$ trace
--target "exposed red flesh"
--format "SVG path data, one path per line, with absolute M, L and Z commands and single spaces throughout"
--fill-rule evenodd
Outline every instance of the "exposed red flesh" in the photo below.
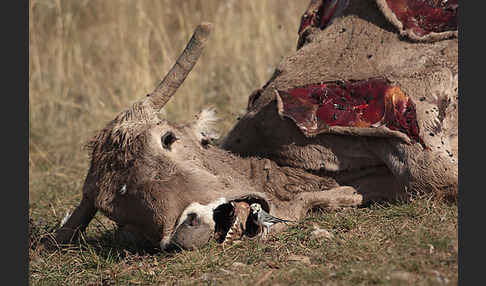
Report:
M 298 34 L 301 35 L 302 33 L 307 27 L 312 26 L 316 26 L 317 20 L 317 14 L 315 13 L 305 13 L 301 18 L 301 22 L 299 27 Z
M 301 18 L 301 22 L 299 27 L 298 34 L 301 35 L 304 30 L 309 26 L 314 27 L 318 27 L 322 29 L 326 28 L 330 23 L 332 19 L 340 15 L 341 12 L 346 8 L 348 4 L 348 0 L 321 0 L 319 1 L 313 1 L 308 9 Z
M 388 6 L 402 24 L 405 30 L 412 30 L 417 36 L 423 36 L 432 32 L 439 33 L 441 32 L 457 30 L 458 25 L 457 20 L 458 0 L 386 0 Z
M 250 207 L 248 203 L 243 201 L 238 202 L 233 202 L 234 210 L 233 215 L 234 213 L 234 220 L 230 228 L 226 234 L 223 243 L 223 245 L 231 244 L 242 237 L 244 235 L 245 231 L 246 222 L 249 216 L 250 212 Z
M 356 127 L 378 127 L 384 125 L 390 129 L 399 131 L 404 133 L 415 142 L 425 145 L 419 135 L 419 128 L 416 116 L 415 103 L 405 95 L 398 86 L 391 85 L 387 80 L 380 78 L 374 78 L 366 80 L 342 82 L 343 81 L 309 85 L 295 88 L 285 91 L 278 91 L 283 103 L 283 114 L 293 119 L 306 135 L 315 135 L 331 126 Z

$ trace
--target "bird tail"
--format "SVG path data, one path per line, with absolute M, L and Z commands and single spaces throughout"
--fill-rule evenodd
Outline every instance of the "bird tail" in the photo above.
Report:
M 288 220 L 283 219 L 274 217 L 274 218 L 276 221 L 276 222 L 291 223 L 296 223 L 296 221 Z

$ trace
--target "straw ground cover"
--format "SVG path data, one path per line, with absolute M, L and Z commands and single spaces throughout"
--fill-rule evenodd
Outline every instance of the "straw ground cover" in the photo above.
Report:
M 42 236 L 50 235 L 67 211 L 71 211 L 81 199 L 81 187 L 89 165 L 87 153 L 83 147 L 88 138 L 115 116 L 122 109 L 151 91 L 170 67 L 183 48 L 196 25 L 204 20 L 214 22 L 215 29 L 201 58 L 176 95 L 163 110 L 161 117 L 180 122 L 190 120 L 202 107 L 215 106 L 221 119 L 220 128 L 223 134 L 232 126 L 245 107 L 249 94 L 267 81 L 281 58 L 295 51 L 299 18 L 309 1 L 240 1 L 192 0 L 178 1 L 160 0 L 120 1 L 84 0 L 80 1 L 30 0 L 29 16 L 29 212 L 32 223 L 29 273 L 31 285 L 77 285 L 226 284 L 246 285 L 327 283 L 331 285 L 370 284 L 436 285 L 457 283 L 457 206 L 420 197 L 411 203 L 375 204 L 364 208 L 335 211 L 319 211 L 312 213 L 302 222 L 265 243 L 247 240 L 226 250 L 213 243 L 198 251 L 170 254 L 139 249 L 125 243 L 117 235 L 114 224 L 98 214 L 78 244 L 63 250 L 48 252 L 39 248 L 37 243 Z M 329 236 L 317 238 L 312 235 L 315 227 L 328 230 Z

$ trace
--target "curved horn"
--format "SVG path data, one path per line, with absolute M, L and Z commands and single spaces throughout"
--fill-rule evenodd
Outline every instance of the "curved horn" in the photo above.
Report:
M 151 102 L 155 110 L 159 110 L 168 102 L 171 97 L 178 89 L 194 66 L 202 52 L 203 49 L 212 28 L 212 24 L 208 22 L 203 22 L 196 28 L 190 40 L 184 50 L 170 70 L 164 78 L 152 93 L 148 95 L 148 98 Z

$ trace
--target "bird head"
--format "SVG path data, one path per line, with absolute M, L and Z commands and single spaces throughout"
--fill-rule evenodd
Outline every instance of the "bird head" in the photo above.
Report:
M 250 209 L 251 208 L 253 214 L 258 213 L 260 212 L 262 208 L 261 209 L 261 205 L 257 203 L 254 203 L 250 205 Z

